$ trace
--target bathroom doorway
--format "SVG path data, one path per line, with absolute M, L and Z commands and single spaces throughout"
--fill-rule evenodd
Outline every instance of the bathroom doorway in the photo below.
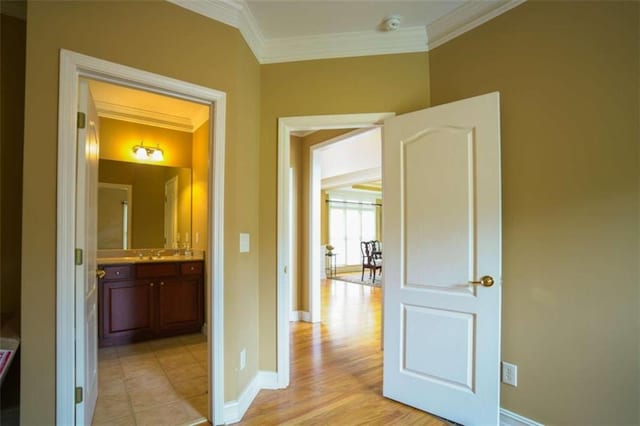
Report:
M 85 240 L 77 240 L 83 235 L 75 233 L 76 223 L 81 223 L 86 215 L 96 213 L 97 201 L 93 211 L 76 208 L 75 194 L 82 194 L 84 189 L 82 177 L 76 178 L 76 163 L 82 155 L 76 143 L 76 125 L 82 121 L 77 99 L 80 79 L 85 79 L 119 86 L 205 105 L 207 109 L 206 157 L 208 168 L 204 175 L 206 206 L 204 235 L 190 233 L 182 242 L 203 244 L 201 268 L 198 272 L 197 259 L 190 258 L 190 263 L 184 266 L 174 258 L 178 276 L 183 276 L 183 282 L 198 282 L 193 277 L 200 271 L 203 275 L 202 317 L 206 325 L 194 333 L 178 334 L 180 316 L 175 310 L 165 309 L 165 316 L 154 316 L 156 335 L 117 335 L 106 347 L 128 347 L 127 350 L 107 350 L 106 358 L 115 359 L 113 354 L 119 352 L 140 355 L 138 361 L 147 363 L 152 355 L 165 372 L 170 383 L 169 367 L 185 370 L 187 354 L 200 363 L 199 373 L 204 373 L 205 380 L 204 417 L 216 423 L 223 414 L 222 313 L 222 228 L 224 157 L 224 131 L 225 93 L 67 51 L 61 50 L 60 77 L 58 192 L 57 302 L 56 387 L 56 423 L 71 424 L 86 422 L 87 416 L 78 416 L 76 410 L 90 400 L 85 392 L 92 390 L 85 386 L 83 374 L 86 358 L 97 350 L 78 328 L 84 317 L 83 303 L 73 303 L 85 290 L 85 281 L 74 279 L 95 272 L 89 271 L 96 261 L 82 257 Z M 161 302 L 174 299 L 176 291 L 194 289 L 194 285 L 177 285 L 175 280 L 166 279 L 157 282 L 159 287 L 165 284 L 165 292 L 159 291 L 153 298 Z M 129 257 L 129 274 L 148 273 L 127 255 L 134 253 L 121 253 L 121 258 Z M 104 395 L 122 394 L 120 384 L 105 388 Z M 169 253 L 155 253 L 155 262 L 150 268 L 151 272 L 166 262 L 158 257 Z M 131 236 L 133 248 L 136 244 L 135 211 L 133 211 Z M 119 369 L 124 375 L 126 368 L 119 359 L 117 364 L 112 362 L 112 375 Z M 170 253 L 175 256 L 193 254 L 196 250 L 185 244 L 188 253 Z M 82 342 L 84 350 L 76 354 L 74 342 Z M 110 272 L 126 274 L 126 268 L 119 271 L 102 271 L 107 279 Z M 164 355 L 174 358 L 162 364 L 159 358 Z M 146 283 L 147 288 L 154 288 L 156 283 L 155 279 Z M 76 366 L 64 361 L 76 358 Z M 135 254 L 140 257 L 153 255 L 147 253 Z M 133 205 L 137 206 L 134 189 Z M 112 265 L 121 265 L 122 258 Z M 156 214 L 147 216 L 151 222 Z M 147 340 L 157 336 L 162 340 Z M 200 351 L 199 358 L 192 354 Z M 177 386 L 171 385 L 178 395 Z M 164 244 L 156 246 L 165 250 Z M 87 156 L 95 154 L 87 151 Z
M 97 378 L 95 411 L 83 413 L 87 423 L 96 425 L 119 423 L 151 423 L 166 422 L 176 425 L 206 421 L 208 417 L 208 351 L 204 323 L 205 270 L 207 241 L 206 222 L 208 201 L 206 191 L 193 191 L 193 186 L 201 184 L 202 177 L 208 175 L 209 161 L 194 161 L 194 157 L 207 150 L 210 106 L 106 82 L 90 79 L 85 82 L 97 116 L 89 119 L 89 125 L 95 126 L 98 135 L 97 266 L 99 277 L 97 284 Z M 89 404 L 90 392 L 84 390 Z

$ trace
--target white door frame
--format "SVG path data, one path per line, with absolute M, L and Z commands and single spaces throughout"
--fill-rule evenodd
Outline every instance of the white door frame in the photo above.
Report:
M 289 207 L 290 199 L 289 186 L 290 146 L 291 132 L 301 130 L 320 130 L 369 127 L 382 124 L 384 119 L 394 116 L 396 113 L 380 113 L 331 115 L 290 117 L 278 118 L 278 169 L 277 236 L 277 358 L 278 386 L 283 389 L 289 385 L 290 377 L 290 343 L 289 324 L 291 313 L 290 288 L 291 284 L 290 267 L 290 224 Z M 310 174 L 309 191 L 310 237 L 308 243 L 308 250 L 310 258 L 307 280 L 311 282 L 320 276 L 320 230 L 319 197 L 312 197 L 314 186 L 313 150 L 311 151 Z M 319 321 L 320 307 L 320 297 L 310 290 L 309 297 L 310 321 Z M 319 173 L 314 182 L 319 192 L 320 184 Z
M 206 265 L 207 292 L 206 297 L 211 307 L 206 316 L 209 351 L 209 405 L 211 412 L 208 417 L 216 424 L 224 424 L 224 409 L 223 292 L 223 225 L 225 126 L 226 94 L 220 91 L 61 49 L 60 55 L 58 128 L 57 203 L 56 292 L 56 425 L 75 425 L 75 405 L 74 398 L 75 376 L 75 365 L 67 360 L 75 359 L 74 348 L 75 237 L 76 163 L 76 125 L 78 106 L 78 80 L 82 77 L 109 82 L 172 96 L 210 106 L 210 115 L 208 219 L 208 241 Z

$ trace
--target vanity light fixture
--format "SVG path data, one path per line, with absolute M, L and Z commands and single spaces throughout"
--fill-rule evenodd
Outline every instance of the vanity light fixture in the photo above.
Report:
M 160 161 L 164 160 L 163 150 L 158 147 L 157 148 L 149 147 L 145 147 L 141 141 L 141 144 L 133 146 L 133 151 L 136 159 L 141 160 L 147 160 Z

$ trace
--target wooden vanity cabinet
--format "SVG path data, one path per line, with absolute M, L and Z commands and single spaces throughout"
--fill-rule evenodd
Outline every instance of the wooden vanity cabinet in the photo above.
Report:
M 204 321 L 204 261 L 142 263 L 122 265 L 105 265 L 100 267 L 106 274 L 99 282 L 99 346 L 107 346 L 123 344 L 150 339 L 200 331 Z

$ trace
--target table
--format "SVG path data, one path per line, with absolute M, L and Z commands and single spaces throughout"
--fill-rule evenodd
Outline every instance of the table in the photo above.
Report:
M 335 277 L 336 275 L 336 253 L 332 252 L 328 252 L 326 253 L 325 254 L 325 268 L 326 276 L 329 277 Z

